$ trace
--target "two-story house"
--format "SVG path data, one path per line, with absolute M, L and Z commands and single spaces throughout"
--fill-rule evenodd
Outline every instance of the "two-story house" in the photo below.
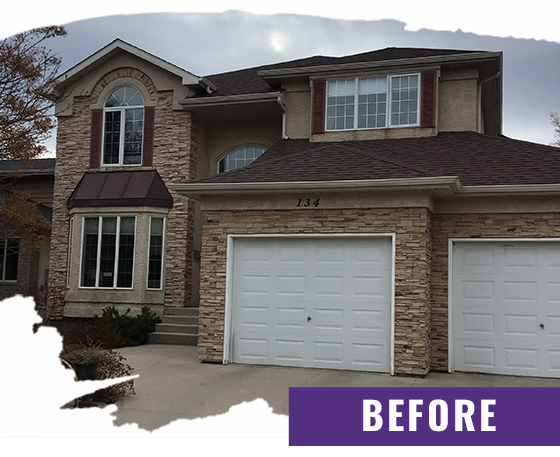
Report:
M 502 137 L 502 53 L 395 47 L 341 58 L 319 56 L 200 78 L 118 39 L 60 76 L 55 91 L 59 119 L 50 280 L 61 289 L 60 315 L 87 317 L 109 304 L 125 309 L 149 305 L 159 312 L 176 307 L 199 306 L 198 358 L 206 361 L 349 369 L 424 376 L 430 369 L 560 377 L 560 153 L 555 148 Z

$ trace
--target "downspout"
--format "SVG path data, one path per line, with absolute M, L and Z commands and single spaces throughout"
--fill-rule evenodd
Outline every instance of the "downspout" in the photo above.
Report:
M 481 134 L 482 126 L 482 85 L 501 76 L 501 70 L 498 70 L 496 74 L 487 78 L 483 80 L 478 83 L 478 113 L 477 132 Z
M 288 137 L 286 134 L 286 118 L 287 120 L 286 112 L 286 108 L 281 95 L 277 97 L 277 100 L 279 105 L 282 111 L 282 139 L 288 139 Z

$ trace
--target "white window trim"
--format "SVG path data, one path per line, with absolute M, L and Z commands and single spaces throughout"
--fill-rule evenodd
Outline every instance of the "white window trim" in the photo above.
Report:
M 245 146 L 237 147 L 228 151 L 228 152 L 220 156 L 216 161 L 216 173 L 220 175 L 220 162 L 230 155 L 238 151 L 245 149 L 253 148 L 254 149 L 263 149 L 263 155 L 265 151 L 266 153 L 267 148 L 263 146 L 257 145 L 247 145 Z M 228 171 L 232 171 L 234 170 L 230 170 Z M 246 165 L 247 166 L 251 164 Z M 240 167 L 243 168 L 245 167 Z
M 106 107 L 104 106 L 108 98 L 114 91 L 123 86 L 119 86 L 111 91 L 105 99 L 103 106 L 101 154 L 101 166 L 108 167 L 137 167 L 142 166 L 143 156 L 143 148 L 145 131 L 145 105 L 124 106 L 118 107 Z M 126 109 L 143 109 L 142 139 L 140 157 L 140 163 L 136 164 L 124 164 L 124 140 Z M 115 164 L 107 164 L 104 162 L 105 140 L 105 127 L 106 123 L 105 121 L 107 112 L 115 112 L 120 110 L 121 114 L 119 140 L 119 162 Z M 144 98 L 140 90 L 131 85 L 125 85 L 125 86 L 134 88 L 139 91 L 140 95 Z
M 1 246 L 0 246 L 2 269 L 0 276 L 0 283 L 4 283 L 13 284 L 17 283 L 18 279 L 16 274 L 16 279 L 11 280 L 9 279 L 5 279 L 6 268 L 7 250 L 7 244 L 9 240 L 18 239 L 18 268 L 19 266 L 19 247 L 20 237 L 16 236 L 8 238 L 7 233 L 4 233 L 3 242 Z
M 165 238 L 166 230 L 166 217 L 160 216 L 150 216 L 148 235 L 148 250 L 147 254 L 146 277 L 146 290 L 163 290 L 164 278 L 165 249 L 165 245 L 166 237 Z M 163 218 L 162 239 L 162 258 L 161 271 L 160 276 L 161 274 L 160 288 L 155 288 L 149 287 L 149 272 L 150 250 L 150 243 L 151 235 L 152 219 L 156 218 Z
M 397 74 L 377 75 L 360 76 L 353 78 L 331 79 L 327 80 L 327 85 L 325 97 L 325 119 L 324 128 L 325 132 L 338 132 L 362 130 L 373 130 L 388 129 L 403 128 L 420 127 L 421 89 L 421 73 L 416 73 Z M 370 127 L 358 128 L 358 101 L 359 79 L 375 78 L 376 77 L 386 77 L 387 81 L 387 92 L 386 110 L 385 114 L 386 118 L 386 122 L 384 127 Z M 328 129 L 327 107 L 328 91 L 328 83 L 331 81 L 346 81 L 354 79 L 354 128 L 350 129 Z M 411 124 L 391 125 L 392 83 L 393 78 L 398 77 L 403 77 L 405 76 L 418 76 L 418 89 L 417 112 L 418 114 L 417 123 Z
M 67 271 L 67 278 L 66 287 L 69 288 L 70 286 L 71 269 L 72 261 L 72 250 L 73 236 L 73 232 L 74 218 L 72 217 L 69 222 L 69 237 L 68 248 Z
M 102 290 L 132 290 L 134 287 L 134 278 L 136 258 L 137 240 L 136 232 L 137 230 L 137 217 L 129 215 L 97 215 L 82 215 L 82 232 L 80 250 L 80 262 L 78 286 L 79 289 Z M 115 259 L 114 272 L 117 272 L 118 260 L 118 253 L 120 245 L 120 223 L 121 217 L 134 217 L 134 248 L 132 262 L 132 279 L 130 287 L 116 287 L 118 274 L 113 274 L 113 287 L 102 287 L 98 286 L 99 282 L 100 264 L 101 245 L 102 225 L 102 221 L 105 217 L 109 218 L 116 217 L 117 219 L 115 254 Z M 98 218 L 98 236 L 96 260 L 96 278 L 95 282 L 96 286 L 82 286 L 82 274 L 84 250 L 85 224 L 85 218 Z
M 337 238 L 341 239 L 354 238 L 383 238 L 390 239 L 391 243 L 391 296 L 390 311 L 391 315 L 390 344 L 390 374 L 394 376 L 395 352 L 395 306 L 396 262 L 396 233 L 348 233 L 326 234 L 228 234 L 226 244 L 226 279 L 225 302 L 224 329 L 223 364 L 233 363 L 233 292 L 234 261 L 235 251 L 235 243 L 237 239 L 248 238 L 298 238 L 302 239 L 321 238 Z

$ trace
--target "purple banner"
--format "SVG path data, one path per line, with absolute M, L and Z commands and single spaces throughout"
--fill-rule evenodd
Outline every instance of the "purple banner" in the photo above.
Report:
M 289 445 L 294 446 L 560 446 L 560 388 L 289 388 Z

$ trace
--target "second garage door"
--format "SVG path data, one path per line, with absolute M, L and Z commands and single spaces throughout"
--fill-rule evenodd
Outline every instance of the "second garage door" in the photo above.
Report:
M 528 242 L 512 240 L 508 242 L 454 242 L 453 253 L 452 311 L 453 358 L 455 370 L 503 374 L 550 377 L 560 377 L 560 242 Z
M 233 362 L 246 363 L 325 368 L 333 368 L 382 372 L 391 372 L 392 242 L 391 237 L 337 237 L 297 238 L 241 237 L 236 239 L 233 254 L 232 284 Z

